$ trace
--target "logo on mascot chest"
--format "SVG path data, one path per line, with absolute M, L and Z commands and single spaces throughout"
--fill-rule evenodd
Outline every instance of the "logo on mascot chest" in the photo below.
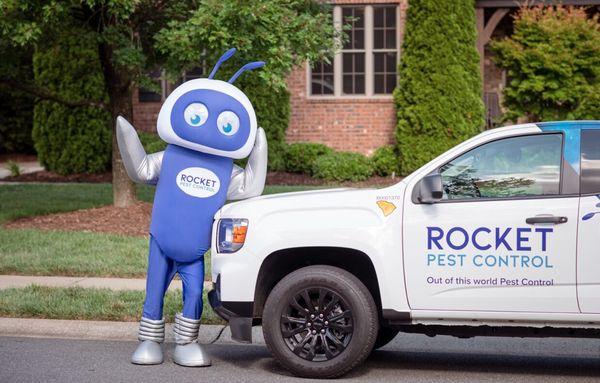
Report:
M 220 186 L 220 182 L 216 174 L 208 169 L 197 167 L 192 167 L 181 170 L 176 177 L 176 182 L 179 188 L 185 193 L 193 197 L 204 198 L 210 197 L 218 193 Z

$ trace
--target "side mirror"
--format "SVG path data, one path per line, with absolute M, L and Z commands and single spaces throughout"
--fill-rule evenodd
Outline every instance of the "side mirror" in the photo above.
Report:
M 418 195 L 418 201 L 425 204 L 432 204 L 437 202 L 442 199 L 443 195 L 443 187 L 442 178 L 439 173 L 434 173 L 426 176 L 421 180 L 419 184 Z

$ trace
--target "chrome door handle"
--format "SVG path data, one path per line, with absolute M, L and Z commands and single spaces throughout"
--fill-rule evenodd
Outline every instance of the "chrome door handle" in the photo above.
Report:
M 526 223 L 529 224 L 538 224 L 543 223 L 560 224 L 568 222 L 568 218 L 563 216 L 536 216 L 534 217 L 530 217 L 526 219 Z

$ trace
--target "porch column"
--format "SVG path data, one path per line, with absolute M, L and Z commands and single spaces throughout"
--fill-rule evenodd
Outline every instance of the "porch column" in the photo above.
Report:
M 490 18 L 487 23 L 485 23 L 484 8 L 476 8 L 477 45 L 480 58 L 480 71 L 483 81 L 484 79 L 484 69 L 485 51 L 485 47 L 490 40 L 493 33 L 499 23 L 505 15 L 509 12 L 509 8 L 500 8 L 496 9 Z

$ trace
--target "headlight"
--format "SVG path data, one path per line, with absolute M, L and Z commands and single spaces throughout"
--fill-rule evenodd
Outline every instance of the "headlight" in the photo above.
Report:
M 239 250 L 244 244 L 248 227 L 248 219 L 236 219 L 226 218 L 219 220 L 217 235 L 217 249 L 219 253 L 233 253 Z

